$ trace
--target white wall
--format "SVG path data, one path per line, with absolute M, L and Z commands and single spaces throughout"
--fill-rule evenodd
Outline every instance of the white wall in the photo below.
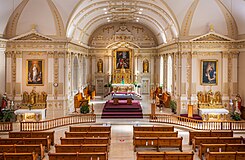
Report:
M 0 49 L 0 78 L 1 76 L 0 81 L 0 97 L 5 91 L 5 58 L 4 49 Z
M 242 101 L 243 105 L 242 103 L 243 106 L 245 103 L 244 104 L 245 98 L 245 82 L 244 84 L 245 76 L 245 62 L 244 64 L 245 58 L 245 51 L 243 52 L 241 52 L 239 56 L 239 60 L 238 64 L 239 62 L 238 69 L 239 69 L 238 74 L 238 78 L 239 82 L 238 87 L 239 88 L 238 92 L 242 98 L 243 102 Z

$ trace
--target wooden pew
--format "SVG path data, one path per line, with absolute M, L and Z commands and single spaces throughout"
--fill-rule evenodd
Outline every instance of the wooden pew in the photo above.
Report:
M 206 160 L 244 160 L 245 158 L 245 152 L 209 152 L 206 156 Z
M 178 131 L 174 132 L 170 131 L 165 132 L 159 131 L 135 131 L 133 135 L 133 137 L 178 137 Z
M 111 137 L 111 132 L 107 131 L 108 132 L 65 132 L 65 136 L 66 138 L 79 137 L 107 137 L 111 138 L 110 135 Z
M 105 137 L 93 138 L 89 137 L 79 138 L 61 138 L 63 137 L 60 138 L 62 146 L 64 144 L 110 144 L 110 140 L 109 137 Z
M 182 142 L 183 138 L 181 137 L 135 137 L 134 144 L 134 151 L 136 151 L 136 148 L 139 147 L 150 147 L 157 148 L 157 151 L 159 151 L 161 147 L 168 148 L 179 148 L 179 149 L 182 153 Z
M 199 148 L 199 152 L 198 157 L 202 159 L 203 154 L 204 156 L 204 158 L 207 153 L 207 151 L 212 152 L 237 152 L 235 151 L 240 152 L 245 152 L 245 144 L 200 144 Z
M 243 137 L 196 137 L 193 139 L 192 146 L 193 150 L 196 151 L 196 147 L 200 145 L 201 144 L 227 144 L 225 143 L 232 144 L 242 144 L 243 142 Z
M 38 160 L 38 155 L 35 153 L 0 153 L 0 159 L 3 160 Z
M 189 131 L 189 145 L 193 144 L 192 143 L 192 139 L 195 137 L 233 137 L 233 131 L 231 130 L 207 130 L 209 131 L 205 130 L 203 131 Z
M 193 160 L 194 153 L 192 152 L 137 152 L 137 160 Z
M 174 131 L 174 127 L 172 126 L 133 126 L 133 130 L 134 132 L 137 131 Z
M 45 150 L 49 151 L 50 149 L 50 145 L 51 143 L 49 138 L 0 138 L 0 145 L 8 145 L 19 144 L 17 145 L 22 144 L 39 144 L 37 145 L 42 144 L 44 147 L 45 145 Z
M 226 144 L 200 144 L 199 146 L 198 155 L 200 159 L 202 159 L 202 155 L 204 155 L 208 152 L 219 152 L 221 149 L 221 151 L 225 151 L 225 148 Z
M 175 132 L 169 131 L 165 132 L 159 131 L 135 131 L 133 135 L 133 142 L 135 139 L 135 137 L 178 137 L 178 133 L 177 131 Z
M 54 135 L 55 131 L 47 132 L 48 131 L 43 132 L 39 131 L 22 131 L 20 132 L 9 132 L 9 138 L 25 138 L 23 137 L 28 138 L 45 138 L 49 137 L 51 140 L 51 145 L 54 145 Z
M 79 144 L 77 145 L 73 144 L 71 145 L 55 145 L 55 149 L 56 153 L 75 153 L 79 152 L 77 153 L 90 152 L 107 152 L 108 154 L 109 150 L 108 145 L 106 144 Z
M 3 152 L 10 153 L 30 153 L 34 152 L 38 154 L 41 158 L 41 159 L 44 158 L 44 149 L 42 145 L 43 144 L 38 144 L 40 145 L 0 145 L 0 153 L 5 153 Z
M 70 126 L 70 127 L 69 131 L 72 132 L 110 132 L 111 130 L 111 126 Z
M 108 159 L 107 154 L 106 152 L 98 152 L 94 153 L 88 152 L 86 153 L 50 153 L 48 154 L 49 158 L 49 160 L 106 160 Z

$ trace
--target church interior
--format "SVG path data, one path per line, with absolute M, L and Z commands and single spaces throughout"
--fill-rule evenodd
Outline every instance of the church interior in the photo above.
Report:
M 0 0 L 0 97 L 1 101 L 0 122 L 0 159 L 23 160 L 158 160 L 164 159 L 179 160 L 241 160 L 245 159 L 245 89 L 245 32 L 245 0 L 93 0 Z

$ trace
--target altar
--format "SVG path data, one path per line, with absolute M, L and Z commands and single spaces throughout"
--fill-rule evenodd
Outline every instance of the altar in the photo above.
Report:
M 229 113 L 230 112 L 226 109 L 222 108 L 217 108 L 213 109 L 199 109 L 199 116 L 201 116 L 203 120 L 213 120 L 211 119 L 218 120 L 226 120 L 227 116 Z
M 45 120 L 46 116 L 46 109 L 31 109 L 33 110 L 25 109 L 19 109 L 14 112 L 17 116 L 17 121 L 21 122 L 22 121 L 36 121 Z
M 133 92 L 134 90 L 134 84 L 112 84 L 112 91 L 115 92 Z
M 222 97 L 220 92 L 218 91 L 217 90 L 214 94 L 212 90 L 207 91 L 209 92 L 204 92 L 200 91 L 197 93 L 198 103 L 198 112 L 199 116 L 201 116 L 203 120 L 227 120 L 227 116 L 229 113 L 230 112 L 226 109 L 224 107 L 222 104 Z

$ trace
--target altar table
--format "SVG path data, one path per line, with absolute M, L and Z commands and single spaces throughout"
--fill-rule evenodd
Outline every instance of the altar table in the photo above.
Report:
M 14 112 L 17 116 L 17 121 L 34 121 L 45 120 L 46 116 L 46 109 L 30 109 L 32 110 L 26 109 L 19 109 Z
M 228 113 L 229 115 L 229 111 L 227 109 L 221 108 L 214 109 L 210 109 L 204 108 L 206 109 L 199 109 L 199 114 L 203 119 L 204 120 L 216 119 L 221 120 L 226 120 L 226 117 Z

